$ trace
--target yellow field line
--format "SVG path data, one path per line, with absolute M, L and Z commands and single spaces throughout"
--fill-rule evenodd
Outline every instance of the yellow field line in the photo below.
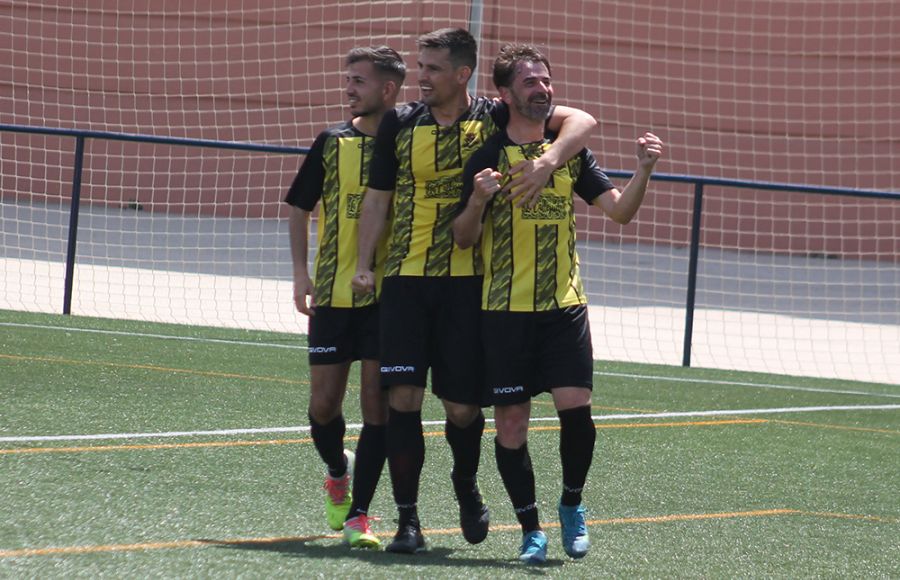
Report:
M 661 516 L 653 516 L 622 518 L 616 518 L 600 520 L 592 520 L 587 523 L 590 525 L 602 525 L 648 523 L 663 523 L 679 521 L 692 521 L 718 519 L 729 519 L 745 517 L 757 517 L 800 514 L 799 510 L 787 509 L 771 509 L 767 510 L 758 510 L 739 512 L 727 512 L 700 514 L 677 514 Z
M 300 439 L 251 440 L 153 444 L 140 444 L 64 447 L 36 447 L 12 449 L 0 449 L 0 455 L 55 453 L 150 450 L 200 448 L 218 448 L 274 445 L 307 444 L 313 442 L 310 437 Z M 735 419 L 733 420 L 719 420 L 684 422 L 607 424 L 596 424 L 597 428 L 604 429 L 706 426 L 713 426 L 743 424 L 758 424 L 768 422 L 763 419 Z M 535 431 L 559 431 L 559 425 L 534 425 L 528 430 Z M 423 433 L 425 437 L 435 437 L 444 436 L 444 431 L 431 431 Z M 358 436 L 346 436 L 344 440 L 351 441 L 357 440 Z M 496 433 L 496 429 L 485 429 L 485 433 Z
M 48 362 L 56 364 L 62 364 L 96 366 L 137 370 L 148 370 L 160 372 L 176 373 L 219 378 L 226 378 L 290 384 L 298 384 L 307 385 L 308 381 L 271 377 L 264 377 L 212 371 L 203 371 L 188 369 L 162 367 L 151 365 L 115 363 L 111 362 L 76 360 L 51 357 L 41 357 L 0 354 L 0 359 L 14 360 L 19 361 Z
M 800 515 L 823 518 L 829 518 L 844 519 L 884 523 L 900 523 L 900 518 L 894 517 L 889 517 L 865 515 L 845 514 L 829 512 L 800 512 Z
M 659 411 L 657 410 L 640 409 L 617 407 L 598 405 L 591 404 L 591 409 L 596 410 L 633 413 L 655 413 Z M 551 400 L 532 400 L 532 405 L 536 406 L 551 407 L 555 407 L 555 403 Z
M 200 547 L 217 545 L 273 544 L 283 542 L 297 542 L 312 541 L 322 539 L 334 539 L 343 537 L 335 534 L 299 537 L 271 538 L 255 538 L 236 540 L 182 540 L 163 542 L 156 542 L 86 546 L 79 546 L 57 547 L 38 549 L 0 550 L 0 558 L 12 558 L 34 556 L 65 555 L 79 554 L 77 555 L 110 552 L 123 552 Z
M 900 431 L 895 430 L 868 428 L 818 423 L 780 420 L 772 420 L 773 423 L 789 425 L 813 427 L 827 429 L 851 431 L 877 433 L 893 435 L 900 435 Z
M 0 550 L 0 558 L 15 558 L 39 556 L 68 555 L 77 555 L 102 553 L 194 548 L 212 546 L 268 545 L 293 542 L 291 543 L 341 539 L 341 534 L 216 540 L 210 539 L 83 546 L 75 546 L 4 550 Z M 761 510 L 691 514 L 676 514 L 657 516 L 599 519 L 587 521 L 588 526 L 681 522 L 744 518 L 784 516 L 788 515 L 813 517 L 851 519 L 892 523 L 896 520 L 874 516 L 863 516 L 848 514 L 806 512 L 793 509 L 769 509 Z M 426 536 L 451 535 L 461 532 L 457 527 L 445 529 L 424 529 Z M 493 531 L 516 531 L 520 529 L 518 524 L 491 525 Z M 542 524 L 546 528 L 560 527 L 556 521 Z M 375 534 L 382 537 L 389 537 L 393 535 L 390 531 Z
M 712 426 L 752 424 L 763 424 L 769 421 L 766 419 L 731 419 L 729 420 L 716 420 L 694 421 L 672 422 L 646 423 L 614 423 L 610 424 L 600 423 L 594 425 L 599 429 L 617 429 L 675 427 Z M 559 430 L 559 426 L 551 426 L 533 425 L 529 427 L 529 431 L 538 431 Z
M 593 526 L 651 523 L 663 523 L 679 521 L 698 521 L 714 519 L 730 519 L 748 517 L 758 517 L 802 514 L 799 510 L 787 509 L 771 509 L 767 510 L 760 510 L 737 512 L 726 512 L 702 514 L 679 514 L 660 516 L 651 516 L 587 520 L 586 525 Z M 491 525 L 490 529 L 496 531 L 517 531 L 521 529 L 519 524 L 501 524 L 499 525 Z M 459 528 L 436 530 L 422 530 L 429 535 L 449 535 L 462 532 Z M 540 524 L 544 528 L 560 528 L 559 522 L 546 522 Z
M 270 445 L 303 444 L 312 442 L 311 438 L 302 439 L 262 440 L 208 442 L 174 443 L 165 444 L 117 445 L 91 446 L 30 448 L 0 450 L 0 455 L 11 454 L 50 453 L 66 453 L 104 451 L 152 450 L 171 449 L 233 447 Z M 357 437 L 346 437 L 347 440 L 359 439 Z

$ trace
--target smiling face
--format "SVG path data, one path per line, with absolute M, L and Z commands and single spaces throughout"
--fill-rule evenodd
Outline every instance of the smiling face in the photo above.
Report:
M 533 121 L 543 121 L 548 117 L 552 103 L 553 91 L 549 69 L 541 62 L 521 61 L 515 65 L 515 74 L 510 87 L 501 89 L 501 95 L 504 101 L 524 117 Z
M 418 82 L 421 94 L 421 100 L 430 107 L 439 107 L 454 102 L 460 95 L 466 91 L 466 85 L 472 70 L 466 66 L 455 67 L 450 57 L 450 50 L 446 48 L 424 48 L 420 50 L 418 61 Z
M 348 100 L 348 106 L 353 117 L 367 116 L 382 113 L 389 107 L 385 100 L 386 93 L 385 88 L 385 80 L 379 75 L 371 61 L 358 61 L 347 66 L 345 94 Z

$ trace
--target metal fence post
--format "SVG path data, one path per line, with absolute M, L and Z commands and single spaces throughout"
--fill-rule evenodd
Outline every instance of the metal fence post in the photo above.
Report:
M 698 180 L 695 184 L 689 264 L 684 341 L 682 366 L 690 367 L 691 361 L 691 349 L 693 330 L 693 325 L 696 291 L 701 227 L 703 198 L 703 182 Z
M 72 193 L 69 221 L 68 240 L 66 262 L 65 285 L 64 295 L 63 314 L 71 314 L 71 308 L 74 278 L 74 272 L 77 240 L 78 220 L 79 214 L 85 142 L 85 137 L 81 135 L 76 138 L 76 146 Z

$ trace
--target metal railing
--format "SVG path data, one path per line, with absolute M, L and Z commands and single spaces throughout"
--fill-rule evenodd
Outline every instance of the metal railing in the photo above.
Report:
M 65 282 L 63 314 L 71 314 L 72 295 L 76 257 L 77 238 L 85 143 L 89 139 L 170 145 L 188 147 L 196 147 L 296 155 L 308 153 L 309 148 L 238 142 L 183 138 L 121 133 L 0 124 L 0 131 L 74 138 L 75 150 L 66 257 Z M 900 200 L 900 192 L 892 192 L 808 185 L 799 185 L 686 175 L 654 173 L 654 181 L 688 184 L 694 187 L 687 286 L 685 308 L 685 322 L 682 365 L 688 367 L 691 363 L 691 350 L 702 222 L 704 189 L 708 186 L 773 191 L 856 197 L 860 198 Z M 624 171 L 606 170 L 607 175 L 616 178 L 630 178 L 633 173 Z

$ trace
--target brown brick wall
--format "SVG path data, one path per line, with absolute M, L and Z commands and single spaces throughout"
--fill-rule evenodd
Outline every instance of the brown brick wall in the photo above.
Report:
M 564 0 L 554 3 L 534 2 L 486 2 L 481 48 L 480 91 L 489 92 L 488 68 L 499 45 L 510 40 L 532 42 L 545 49 L 553 62 L 558 101 L 584 108 L 600 119 L 600 130 L 591 145 L 604 167 L 629 170 L 634 166 L 632 140 L 647 128 L 661 135 L 668 147 L 660 172 L 767 181 L 900 191 L 900 145 L 900 9 L 895 1 L 705 0 L 640 4 L 629 1 Z M 307 146 L 322 127 L 344 119 L 342 56 L 355 45 L 388 43 L 403 53 L 411 70 L 404 98 L 415 99 L 415 38 L 421 33 L 445 25 L 465 25 L 469 15 L 468 3 L 408 2 L 182 1 L 142 2 L 89 0 L 70 7 L 47 1 L 14 2 L 0 0 L 0 122 L 7 123 Z M 119 205 L 137 201 L 149 210 L 243 216 L 279 216 L 281 198 L 300 160 L 291 157 L 90 141 L 83 196 L 92 202 Z M 898 253 L 899 203 L 730 190 L 709 196 L 705 243 L 826 254 Z M 69 193 L 74 142 L 63 138 L 0 134 L 0 183 L 4 197 L 28 200 L 65 198 Z M 691 188 L 658 183 L 636 223 L 623 231 L 626 237 L 670 236 L 676 244 L 690 213 L 681 209 Z M 891 240 L 871 240 L 872 231 Z

